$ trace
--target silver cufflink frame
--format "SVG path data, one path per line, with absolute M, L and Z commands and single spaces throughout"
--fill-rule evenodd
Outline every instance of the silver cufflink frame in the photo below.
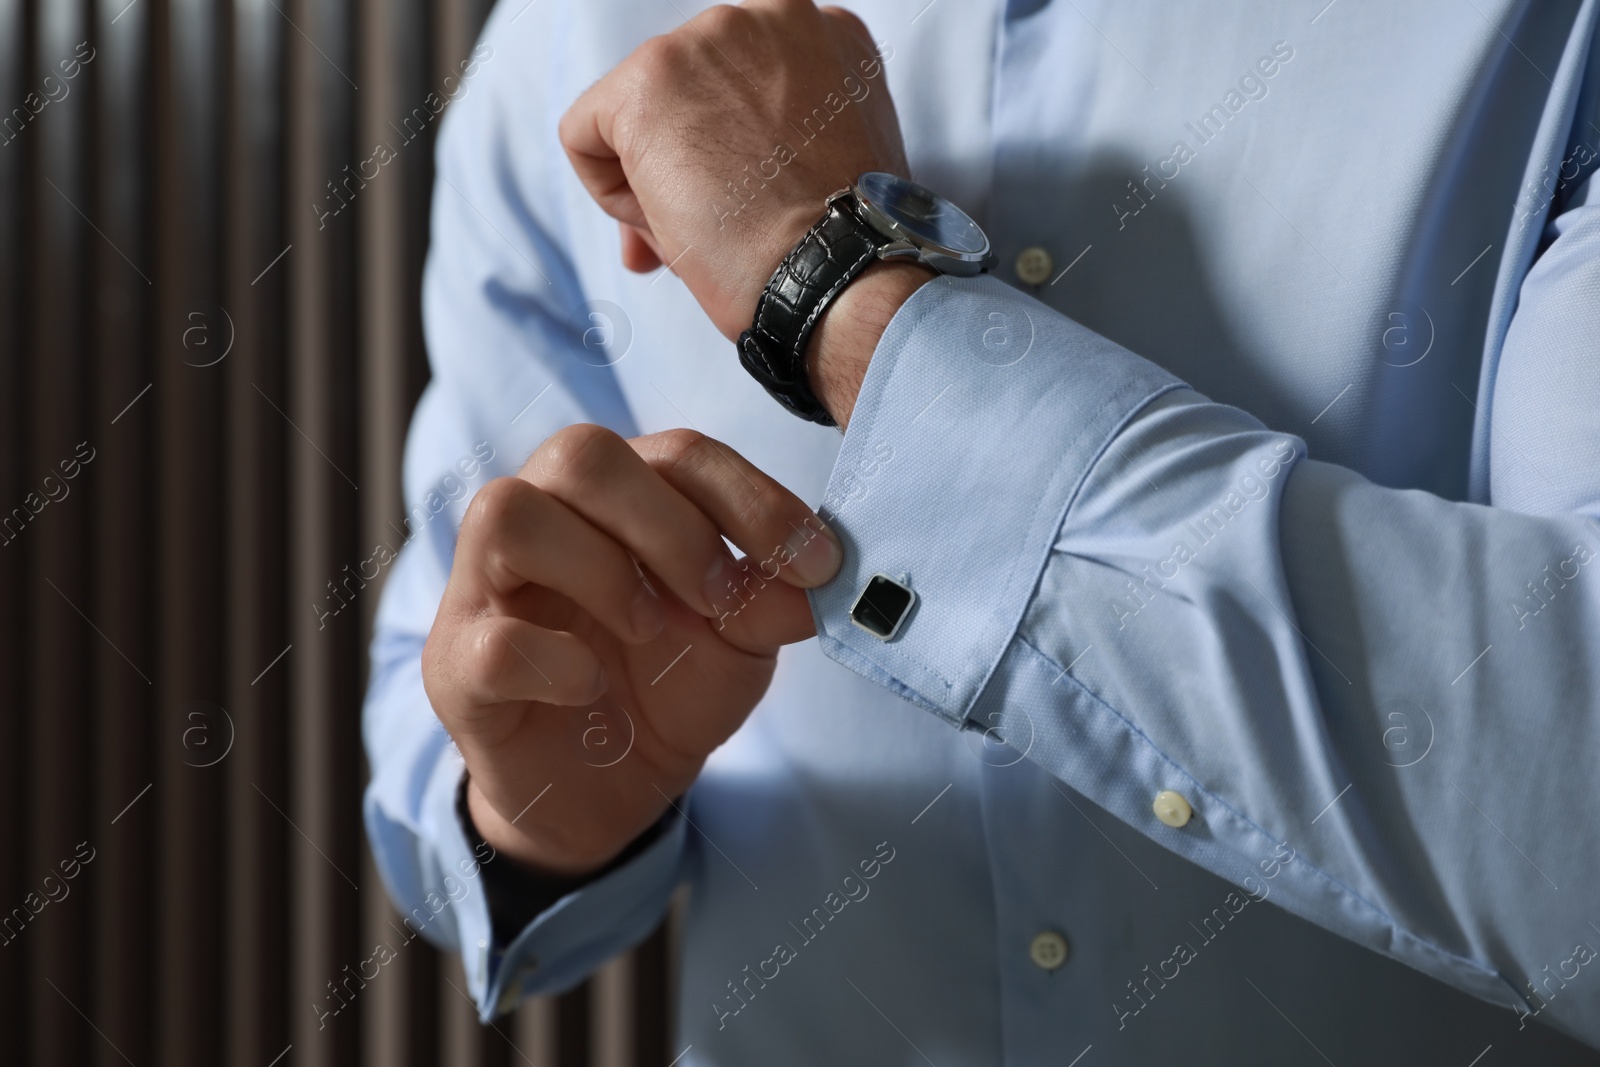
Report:
M 899 634 L 917 602 L 916 592 L 909 586 L 909 576 L 902 575 L 900 580 L 878 572 L 869 579 L 851 606 L 849 616 L 852 623 L 881 641 L 889 642 Z

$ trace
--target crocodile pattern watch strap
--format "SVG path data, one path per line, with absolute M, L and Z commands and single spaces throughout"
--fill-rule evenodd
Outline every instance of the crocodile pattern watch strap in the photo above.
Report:
M 828 426 L 836 424 L 812 392 L 805 365 L 805 352 L 813 330 L 833 298 L 871 262 L 888 239 L 860 219 L 848 206 L 848 197 L 831 198 L 827 213 L 813 226 L 774 272 L 758 302 L 752 327 L 742 333 L 737 344 L 741 365 L 785 407 L 799 417 Z

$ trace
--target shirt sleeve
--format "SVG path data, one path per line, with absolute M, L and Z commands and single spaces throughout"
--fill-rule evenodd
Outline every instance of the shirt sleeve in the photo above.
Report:
M 847 548 L 843 571 L 811 599 L 825 653 L 958 727 L 987 731 L 1157 842 L 1238 885 L 1332 931 L 1464 990 L 1600 1047 L 1600 911 L 1594 903 L 1600 839 L 1587 822 L 1600 805 L 1600 530 L 1591 518 L 1600 499 L 1596 410 L 1552 399 L 1500 407 L 1494 434 L 1522 454 L 1503 491 L 1523 505 L 1539 469 L 1562 487 L 1541 515 L 1381 487 L 1348 470 L 1308 458 L 1303 441 L 1193 391 L 1165 371 L 992 278 L 938 279 L 923 286 L 890 322 L 869 367 L 829 489 L 828 518 Z M 1592 357 L 1600 338 L 1600 237 L 1593 217 L 1572 215 L 1527 279 L 1502 366 L 1535 368 L 1556 357 L 1579 401 L 1600 391 Z M 886 643 L 849 622 L 850 605 L 876 572 L 907 582 L 918 596 L 898 635 Z
M 432 378 L 413 417 L 405 452 L 405 517 L 371 562 L 389 569 L 376 618 L 362 730 L 371 773 L 363 806 L 368 839 L 387 890 L 405 920 L 403 933 L 461 952 L 471 993 L 485 1021 L 512 1008 L 522 995 L 562 991 L 577 984 L 604 961 L 643 939 L 662 918 L 679 877 L 685 837 L 681 818 L 672 815 L 652 842 L 625 864 L 559 899 L 506 942 L 495 939 L 482 877 L 483 863 L 510 862 L 470 846 L 454 805 L 464 766 L 427 700 L 419 657 L 448 580 L 459 523 L 474 490 L 493 477 L 514 474 L 540 441 L 560 427 L 580 420 L 605 425 L 628 437 L 638 433 L 604 353 L 593 350 L 610 336 L 610 327 L 586 299 L 563 248 L 560 198 L 527 187 L 528 175 L 546 175 L 539 152 L 565 167 L 550 114 L 517 83 L 518 60 L 483 43 L 475 53 L 485 72 L 451 104 L 440 130 L 429 255 L 424 278 L 423 317 Z

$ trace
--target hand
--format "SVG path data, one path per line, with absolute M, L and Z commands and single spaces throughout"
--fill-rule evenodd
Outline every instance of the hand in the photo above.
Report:
M 553 875 L 581 875 L 599 869 L 653 822 L 695 780 L 706 757 L 739 727 L 771 682 L 778 647 L 815 634 L 804 589 L 821 585 L 834 575 L 842 558 L 836 539 L 805 504 L 728 447 L 687 429 L 625 440 L 600 427 L 577 424 L 547 438 L 518 474 L 486 484 L 474 498 L 463 521 L 449 584 L 421 657 L 428 699 L 463 756 L 470 776 L 468 802 L 474 823 L 488 844 L 529 866 Z M 748 555 L 737 563 L 721 541 L 724 534 Z
M 670 33 L 647 41 L 578 99 L 560 121 L 560 139 L 580 178 L 603 209 L 622 223 L 624 263 L 637 271 L 669 263 L 723 334 L 732 341 L 750 325 L 760 292 L 782 259 L 823 213 L 825 199 L 864 171 L 879 170 L 909 176 L 898 121 L 883 72 L 893 49 L 877 49 L 862 21 L 840 8 L 817 8 L 808 0 L 751 0 L 741 7 L 714 6 Z

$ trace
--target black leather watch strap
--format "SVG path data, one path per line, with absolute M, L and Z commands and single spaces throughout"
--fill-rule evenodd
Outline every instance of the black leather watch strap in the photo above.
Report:
M 741 363 L 785 408 L 802 418 L 828 426 L 836 423 L 818 401 L 808 379 L 804 355 L 812 332 L 832 299 L 876 257 L 878 249 L 889 240 L 854 214 L 847 196 L 831 198 L 827 213 L 807 233 L 774 272 L 758 302 L 752 327 L 741 334 L 737 345 Z

